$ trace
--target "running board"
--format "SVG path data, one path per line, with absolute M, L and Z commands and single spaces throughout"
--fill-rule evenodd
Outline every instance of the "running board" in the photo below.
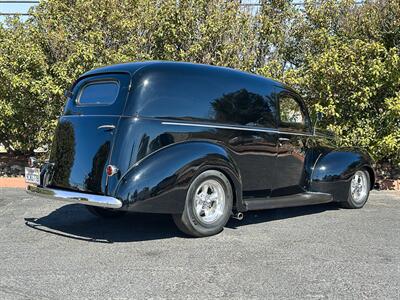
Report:
M 315 192 L 305 192 L 291 195 L 275 197 L 264 198 L 250 199 L 244 199 L 245 206 L 247 207 L 247 210 L 256 210 L 269 209 L 289 207 L 301 206 L 317 204 L 332 202 L 334 197 L 331 194 Z

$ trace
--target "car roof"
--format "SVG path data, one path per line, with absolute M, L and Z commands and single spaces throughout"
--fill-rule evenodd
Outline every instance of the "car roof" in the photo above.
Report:
M 108 73 L 128 73 L 132 75 L 139 69 L 146 66 L 156 63 L 156 61 L 145 61 L 143 62 L 132 62 L 117 64 L 109 65 L 97 68 L 89 71 L 81 75 L 80 77 L 85 77 L 93 75 Z
M 131 62 L 111 65 L 105 66 L 91 70 L 83 74 L 81 77 L 85 77 L 98 74 L 109 73 L 121 72 L 126 73 L 133 75 L 136 71 L 145 67 L 151 66 L 155 68 L 158 66 L 168 66 L 172 68 L 183 67 L 189 70 L 192 69 L 219 69 L 222 71 L 227 71 L 241 73 L 244 75 L 253 76 L 269 80 L 275 82 L 280 85 L 280 83 L 274 80 L 270 79 L 254 74 L 230 68 L 210 65 L 193 63 L 185 62 L 161 61 L 143 61 L 141 62 Z
M 205 71 L 210 70 L 219 70 L 223 72 L 230 72 L 235 73 L 242 76 L 253 77 L 259 80 L 261 79 L 267 82 L 272 85 L 282 87 L 296 94 L 298 94 L 294 89 L 287 85 L 281 82 L 252 73 L 247 72 L 231 68 L 211 65 L 194 63 L 186 62 L 164 61 L 156 61 L 148 61 L 132 62 L 110 65 L 97 68 L 89 71 L 80 76 L 79 80 L 84 77 L 101 74 L 108 73 L 129 73 L 131 77 L 137 71 L 140 69 L 144 69 L 148 67 L 152 69 L 156 69 L 159 67 L 170 67 L 171 69 L 180 68 L 184 68 L 188 70 L 188 71 L 197 69 L 197 70 L 201 69 Z

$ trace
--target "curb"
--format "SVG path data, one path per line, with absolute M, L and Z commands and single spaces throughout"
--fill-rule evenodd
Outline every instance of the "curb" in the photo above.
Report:
M 26 187 L 26 185 L 24 177 L 0 177 L 0 188 L 20 188 L 25 189 Z

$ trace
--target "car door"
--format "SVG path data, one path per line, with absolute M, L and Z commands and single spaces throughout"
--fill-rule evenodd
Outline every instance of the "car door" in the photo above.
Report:
M 277 176 L 278 180 L 276 187 L 275 194 L 291 194 L 301 192 L 305 186 L 305 162 L 306 154 L 309 148 L 310 140 L 312 135 L 309 116 L 308 112 L 300 96 L 291 91 L 284 89 L 279 89 L 277 93 L 278 97 L 278 128 L 279 132 L 278 141 L 277 168 L 278 172 Z

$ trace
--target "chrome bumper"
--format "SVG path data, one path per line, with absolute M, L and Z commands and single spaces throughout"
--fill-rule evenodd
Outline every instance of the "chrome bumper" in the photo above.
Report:
M 58 189 L 38 187 L 39 186 L 28 185 L 26 191 L 30 195 L 43 197 L 45 198 L 83 204 L 85 205 L 102 207 L 109 208 L 122 208 L 122 203 L 119 199 L 112 197 L 76 192 L 69 191 Z

